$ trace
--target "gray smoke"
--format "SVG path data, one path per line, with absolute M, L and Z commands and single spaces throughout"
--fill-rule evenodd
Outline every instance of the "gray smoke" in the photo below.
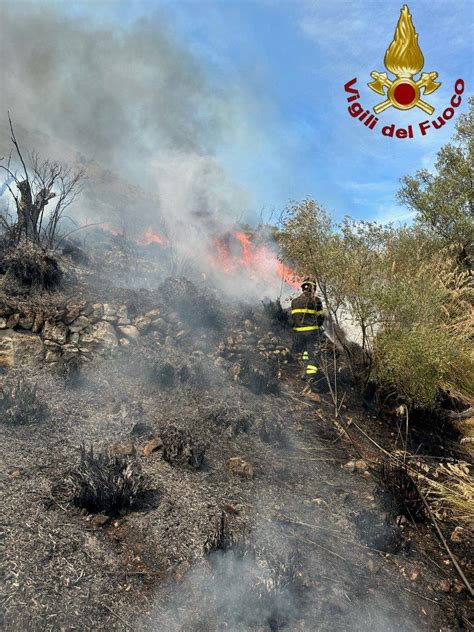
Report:
M 160 232 L 166 231 L 179 255 L 186 257 L 192 252 L 200 269 L 206 269 L 208 244 L 212 235 L 226 230 L 249 209 L 248 193 L 221 167 L 216 149 L 236 134 L 245 117 L 245 91 L 242 85 L 235 89 L 229 84 L 213 89 L 198 62 L 182 43 L 176 41 L 164 18 L 154 7 L 146 18 L 122 27 L 96 19 L 73 18 L 64 11 L 66 4 L 47 2 L 0 3 L 0 42 L 2 95 L 0 103 L 0 152 L 6 156 L 10 146 L 7 111 L 11 114 L 19 140 L 25 150 L 37 149 L 43 156 L 85 166 L 87 176 L 86 191 L 71 211 L 80 221 L 103 221 L 125 228 L 133 235 L 151 224 Z M 76 2 L 76 9 L 85 6 Z
M 140 175 L 149 161 L 156 153 L 166 150 L 178 150 L 190 155 L 211 155 L 215 143 L 221 136 L 224 124 L 226 102 L 211 92 L 205 77 L 191 55 L 174 40 L 160 16 L 152 11 L 149 20 L 141 20 L 129 28 L 119 29 L 115 26 L 94 24 L 62 16 L 60 4 L 23 2 L 8 4 L 1 2 L 2 107 L 10 109 L 16 120 L 29 129 L 41 131 L 72 145 L 88 157 L 122 173 Z

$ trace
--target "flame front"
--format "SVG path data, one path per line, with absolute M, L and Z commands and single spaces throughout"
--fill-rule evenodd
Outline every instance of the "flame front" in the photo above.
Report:
M 279 261 L 277 257 L 267 245 L 263 243 L 255 244 L 247 233 L 236 231 L 214 238 L 215 251 L 212 257 L 214 261 L 224 273 L 230 276 L 244 273 L 246 277 L 255 280 L 263 281 L 273 285 L 284 282 L 296 288 L 299 288 L 300 280 L 291 269 Z
M 144 245 L 147 245 L 153 243 L 164 245 L 167 243 L 165 238 L 153 229 L 150 225 L 144 232 L 137 240 L 137 243 Z
M 421 50 L 418 44 L 418 36 L 414 28 L 408 6 L 404 5 L 396 28 L 393 40 L 386 52 L 384 62 L 387 69 L 398 76 L 412 76 L 420 72 L 424 64 L 424 58 Z

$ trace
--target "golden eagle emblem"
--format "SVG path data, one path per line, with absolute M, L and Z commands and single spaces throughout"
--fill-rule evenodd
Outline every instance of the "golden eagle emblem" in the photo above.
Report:
M 435 108 L 421 99 L 421 94 L 426 95 L 430 94 L 439 88 L 442 83 L 434 81 L 438 76 L 437 72 L 422 73 L 419 79 L 415 81 L 413 77 L 422 70 L 424 63 L 424 58 L 418 43 L 418 36 L 413 25 L 412 18 L 407 5 L 404 5 L 394 33 L 394 39 L 385 53 L 384 62 L 385 67 L 396 76 L 395 80 L 388 79 L 386 72 L 371 71 L 371 77 L 375 80 L 367 85 L 374 91 L 387 97 L 384 101 L 374 106 L 374 111 L 378 114 L 387 108 L 391 106 L 401 110 L 407 110 L 417 106 L 429 115 L 433 113 Z

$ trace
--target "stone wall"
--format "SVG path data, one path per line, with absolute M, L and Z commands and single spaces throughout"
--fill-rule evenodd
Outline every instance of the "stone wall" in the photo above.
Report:
M 165 344 L 171 339 L 182 343 L 189 334 L 195 336 L 192 326 L 181 321 L 178 313 L 164 306 L 160 306 L 131 317 L 126 304 L 110 303 L 93 303 L 71 300 L 64 305 L 48 312 L 38 311 L 20 312 L 5 306 L 0 308 L 0 367 L 38 366 L 44 364 L 53 366 L 68 363 L 72 358 L 90 359 L 94 354 L 107 355 L 122 347 L 127 346 L 140 336 L 152 332 L 159 341 Z M 262 336 L 260 328 L 248 319 L 241 323 L 235 324 L 227 331 L 229 335 L 217 346 L 215 355 L 222 360 L 237 361 L 252 351 L 267 358 L 276 357 L 285 365 L 291 357 L 290 350 L 271 331 Z
M 56 364 L 66 362 L 73 357 L 79 355 L 87 359 L 96 353 L 101 354 L 109 353 L 118 347 L 128 345 L 133 339 L 150 330 L 161 330 L 165 336 L 168 324 L 161 318 L 161 309 L 155 309 L 131 319 L 128 314 L 127 305 L 78 302 L 71 302 L 47 316 L 42 311 L 19 313 L 4 307 L 0 316 L 0 366 L 11 367 L 23 365 Z

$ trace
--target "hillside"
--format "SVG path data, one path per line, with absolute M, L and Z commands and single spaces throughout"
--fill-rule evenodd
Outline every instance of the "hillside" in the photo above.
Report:
M 5 630 L 330 630 L 469 630 L 469 595 L 427 519 L 413 523 L 388 497 L 379 473 L 383 455 L 355 427 L 389 450 L 396 450 L 398 439 L 388 425 L 364 406 L 340 363 L 338 386 L 342 417 L 335 421 L 333 401 L 323 379 L 312 394 L 303 395 L 298 363 L 291 353 L 291 331 L 272 317 L 271 310 L 257 303 L 243 305 L 189 279 L 157 277 L 157 289 L 135 291 L 89 284 L 87 270 L 75 266 L 75 278 L 39 304 L 35 298 L 4 297 L 0 317 L 0 354 L 4 417 L 1 429 L 5 554 L 3 559 Z M 133 503 L 103 510 L 103 477 L 87 509 L 78 506 L 77 483 L 112 461 L 123 465 L 139 491 L 126 491 Z M 473 570 L 468 559 L 469 531 L 464 526 L 448 542 L 467 574 Z M 418 450 L 421 456 L 435 445 L 435 439 L 426 437 Z M 454 450 L 444 456 L 452 463 L 461 459 Z M 112 460 L 93 461 L 109 450 Z M 453 527 L 448 521 L 442 527 L 448 537 Z M 36 383 L 36 396 L 26 389 Z

